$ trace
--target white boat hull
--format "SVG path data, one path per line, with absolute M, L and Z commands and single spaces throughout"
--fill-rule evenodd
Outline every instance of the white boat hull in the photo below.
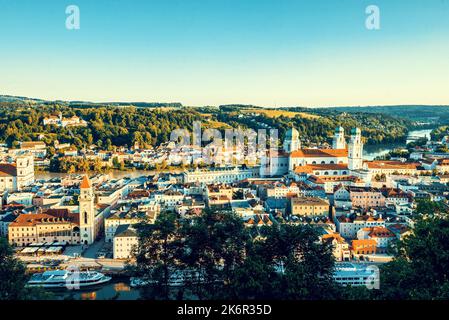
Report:
M 110 281 L 113 278 L 109 277 L 106 276 L 94 282 L 84 283 L 33 283 L 29 283 L 28 282 L 27 287 L 32 287 L 51 288 L 61 288 L 72 289 L 84 288 L 99 285 Z
M 79 289 L 99 285 L 107 282 L 111 280 L 111 277 L 105 275 L 99 272 L 82 272 L 74 273 L 64 270 L 56 270 L 52 271 L 47 271 L 43 273 L 34 274 L 28 282 L 27 287 L 55 288 L 70 289 Z

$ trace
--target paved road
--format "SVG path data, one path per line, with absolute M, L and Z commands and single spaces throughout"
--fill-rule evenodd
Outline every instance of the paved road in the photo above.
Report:
M 95 242 L 91 245 L 83 252 L 82 256 L 86 258 L 88 258 L 95 259 L 96 257 L 97 252 L 101 250 L 103 248 L 104 244 L 104 240 L 100 240 L 100 241 Z
M 76 259 L 72 259 L 68 262 L 67 262 L 60 266 L 66 267 L 70 266 L 75 267 L 101 268 L 105 271 L 119 271 L 123 270 L 126 264 L 126 261 L 109 259 L 101 259 L 81 258 Z

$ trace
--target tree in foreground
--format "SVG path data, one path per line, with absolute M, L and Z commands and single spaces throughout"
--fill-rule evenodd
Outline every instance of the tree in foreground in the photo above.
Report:
M 206 210 L 201 216 L 186 220 L 178 219 L 172 214 L 161 214 L 154 225 L 143 227 L 140 233 L 139 247 L 136 256 L 136 275 L 149 280 L 147 288 L 142 291 L 148 293 L 143 298 L 154 298 L 155 292 L 163 292 L 163 298 L 173 298 L 176 294 L 170 288 L 170 279 L 178 278 L 177 297 L 182 298 L 179 292 L 187 293 L 192 297 L 201 299 L 337 299 L 338 287 L 333 280 L 334 262 L 331 245 L 318 242 L 318 235 L 312 227 L 300 225 L 295 226 L 282 224 L 260 229 L 254 228 L 245 228 L 241 219 L 230 212 Z
M 197 297 L 201 299 L 212 299 L 225 298 L 227 294 L 227 284 L 231 283 L 235 270 L 244 263 L 247 250 L 250 243 L 250 238 L 240 218 L 230 212 L 216 211 L 206 210 L 203 214 L 190 220 L 184 220 L 181 225 L 180 232 L 182 239 L 181 245 L 183 249 L 181 252 L 180 260 L 181 268 L 186 271 L 186 288 L 190 291 Z
M 419 221 L 416 225 L 411 235 L 399 242 L 396 255 L 393 261 L 384 265 L 381 269 L 381 291 L 376 293 L 376 298 L 385 299 L 398 299 L 402 300 L 417 299 L 449 299 L 449 219 L 445 218 L 427 218 Z
M 22 262 L 15 258 L 13 250 L 5 238 L 0 238 L 0 300 L 39 300 L 51 298 L 49 294 L 42 290 L 37 288 L 26 288 L 25 286 L 28 280 L 28 276 L 25 274 L 26 269 Z
M 25 289 L 25 285 L 28 279 L 25 273 L 25 267 L 21 262 L 14 257 L 12 248 L 10 246 L 4 238 L 0 238 L 0 300 L 19 300 L 27 297 L 27 290 Z
M 140 236 L 137 251 L 135 255 L 136 259 L 136 265 L 131 267 L 130 270 L 141 279 L 151 285 L 145 286 L 143 294 L 144 297 L 170 299 L 170 281 L 177 268 L 177 264 L 176 260 L 178 255 L 177 251 L 179 250 L 176 220 L 176 216 L 171 213 L 161 213 L 158 217 L 154 225 L 146 224 L 142 224 L 138 226 Z
M 258 252 L 266 261 L 266 263 L 272 265 L 277 271 L 281 271 L 279 279 L 275 284 L 274 291 L 277 295 L 273 298 L 296 300 L 335 299 L 337 292 L 337 286 L 333 278 L 334 268 L 334 257 L 332 253 L 332 245 L 328 243 L 321 243 L 315 229 L 308 225 L 295 225 L 282 224 L 262 229 L 265 239 L 261 242 L 255 244 L 259 245 Z

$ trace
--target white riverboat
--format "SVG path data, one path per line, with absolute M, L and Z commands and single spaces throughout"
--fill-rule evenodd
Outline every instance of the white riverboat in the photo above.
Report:
M 152 280 L 144 280 L 140 278 L 132 277 L 130 280 L 130 286 L 134 288 L 142 287 L 154 284 L 158 283 L 157 282 Z M 168 285 L 173 287 L 182 286 L 184 282 L 183 283 L 183 278 L 180 276 L 171 276 L 169 280 L 169 281 Z
M 110 281 L 111 277 L 105 275 L 99 272 L 95 271 L 87 271 L 73 272 L 65 270 L 55 270 L 53 271 L 47 271 L 43 273 L 34 274 L 28 282 L 26 286 L 31 287 L 56 288 L 79 289 L 91 286 L 102 284 Z

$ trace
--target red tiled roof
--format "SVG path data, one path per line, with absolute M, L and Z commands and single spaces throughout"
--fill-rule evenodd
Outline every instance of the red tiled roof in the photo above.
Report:
M 377 245 L 376 241 L 372 239 L 363 239 L 359 240 L 352 240 L 352 246 L 353 250 L 357 250 L 365 248 L 370 246 L 372 247 L 376 247 Z
M 17 176 L 17 169 L 15 165 L 13 164 L 0 164 L 0 176 L 4 176 L 2 177 L 9 176 Z
M 334 182 L 345 181 L 358 182 L 362 181 L 361 179 L 355 176 L 345 175 L 337 175 L 327 176 L 323 175 L 319 176 L 311 175 L 307 180 L 318 184 L 322 184 L 326 182 Z
M 374 227 L 369 235 L 371 237 L 384 238 L 395 237 L 395 236 L 391 231 L 384 227 Z
M 437 162 L 438 160 L 438 165 L 442 165 L 444 166 L 449 165 L 449 159 L 438 159 Z
M 387 198 L 404 198 L 409 197 L 409 195 L 400 189 L 390 188 L 382 188 L 380 189 L 383 195 Z
M 33 226 L 40 223 L 62 223 L 61 219 L 65 220 L 72 223 L 79 224 L 79 218 L 77 214 L 70 213 L 67 209 L 49 209 L 43 213 L 37 214 L 22 214 L 18 216 L 15 220 L 10 226 L 14 227 L 29 226 Z M 56 219 L 60 219 L 59 221 Z
M 416 169 L 421 164 L 417 163 L 404 163 L 400 161 L 367 161 L 368 168 L 375 169 Z
M 348 168 L 347 164 L 308 164 L 310 165 L 301 166 L 297 166 L 295 169 L 295 173 L 311 173 L 316 170 L 320 171 L 325 170 L 348 170 Z
M 91 187 L 89 179 L 87 175 L 84 175 L 83 179 L 80 186 L 81 189 L 86 189 Z
M 25 141 L 21 143 L 21 147 L 22 149 L 27 148 L 33 148 L 37 146 L 42 147 L 46 147 L 45 143 L 42 141 Z
M 346 242 L 344 238 L 338 233 L 334 233 L 332 234 L 324 234 L 322 237 L 322 239 L 323 241 L 330 240 L 332 241 L 334 239 L 339 243 L 344 243 Z
M 291 153 L 291 157 L 296 158 L 304 158 L 323 157 L 347 157 L 348 155 L 348 150 L 346 149 L 301 149 Z

